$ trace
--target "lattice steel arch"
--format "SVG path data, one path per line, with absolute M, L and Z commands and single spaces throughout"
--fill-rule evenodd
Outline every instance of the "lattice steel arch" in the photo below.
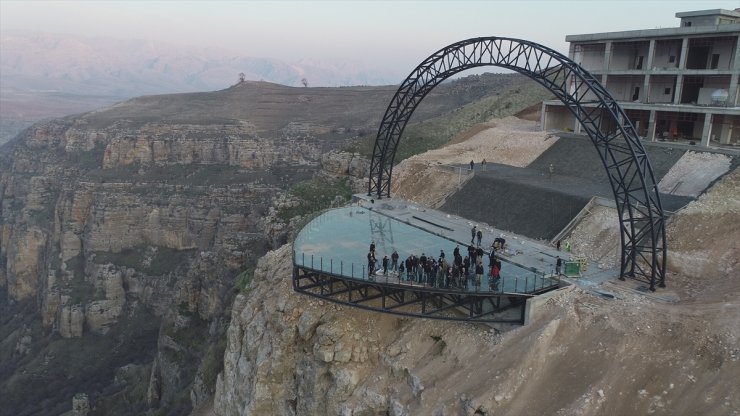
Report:
M 534 42 L 519 39 L 495 37 L 481 37 L 461 41 L 442 48 L 420 63 L 403 82 L 392 99 L 379 126 L 370 167 L 370 178 L 368 184 L 368 196 L 375 194 L 378 199 L 390 196 L 393 163 L 400 138 L 409 119 L 420 102 L 438 84 L 452 75 L 468 69 L 484 66 L 496 66 L 510 69 L 527 76 L 545 87 L 558 97 L 577 119 L 595 146 L 606 170 L 614 195 L 620 221 L 621 247 L 620 279 L 631 277 L 648 282 L 652 291 L 656 286 L 665 287 L 666 244 L 663 211 L 651 164 L 633 125 L 623 110 L 599 81 L 586 70 L 559 52 Z

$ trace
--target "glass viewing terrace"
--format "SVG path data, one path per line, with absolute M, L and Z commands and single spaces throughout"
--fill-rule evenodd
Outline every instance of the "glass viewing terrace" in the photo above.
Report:
M 559 287 L 560 280 L 541 271 L 512 263 L 503 256 L 495 257 L 502 263 L 499 283 L 495 283 L 490 275 L 489 250 L 485 248 L 483 261 L 485 272 L 478 287 L 475 283 L 474 268 L 467 278 L 445 278 L 443 273 L 428 277 L 420 273 L 413 275 L 390 270 L 391 256 L 394 250 L 399 254 L 399 266 L 411 255 L 432 257 L 437 261 L 443 249 L 447 261 L 453 263 L 453 250 L 458 246 L 462 257 L 468 255 L 468 244 L 455 240 L 454 233 L 440 232 L 439 225 L 427 221 L 429 227 L 408 223 L 363 206 L 355 205 L 326 211 L 308 223 L 295 238 L 293 249 L 293 284 L 296 291 L 335 302 L 383 312 L 440 319 L 518 323 L 524 320 L 524 303 L 527 298 Z M 375 242 L 378 271 L 369 275 L 367 257 L 371 242 Z M 382 261 L 384 256 L 388 256 L 389 268 L 387 275 L 383 273 Z

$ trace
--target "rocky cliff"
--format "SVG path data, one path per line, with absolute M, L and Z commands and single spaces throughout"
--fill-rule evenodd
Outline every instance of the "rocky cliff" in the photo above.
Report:
M 76 393 L 87 394 L 92 414 L 138 414 L 154 409 L 164 414 L 183 414 L 212 396 L 225 345 L 224 339 L 234 294 L 243 290 L 259 257 L 286 242 L 296 222 L 312 210 L 345 200 L 367 171 L 366 157 L 342 149 L 361 148 L 377 125 L 394 87 L 292 88 L 272 84 L 246 82 L 219 92 L 141 97 L 105 109 L 35 125 L 3 147 L 0 157 L 0 390 L 6 410 L 15 414 L 60 413 L 70 409 Z M 430 95 L 414 116 L 420 121 L 440 114 L 520 80 L 512 76 L 493 77 L 491 83 L 476 75 L 472 80 L 446 84 Z
M 210 119 L 204 109 L 197 121 L 161 120 L 183 116 L 177 110 L 187 99 L 180 96 L 156 97 L 157 119 L 151 119 L 136 105 L 124 103 L 115 108 L 36 125 L 8 145 L 0 174 L 1 231 L 0 236 L 0 290 L 6 348 L 0 348 L 2 389 L 10 398 L 9 408 L 24 412 L 61 409 L 71 404 L 71 395 L 49 406 L 29 399 L 37 394 L 53 395 L 61 379 L 34 391 L 27 386 L 41 383 L 38 374 L 49 376 L 48 366 L 33 362 L 36 355 L 51 354 L 69 339 L 79 338 L 99 354 L 105 354 L 103 337 L 120 338 L 115 366 L 144 365 L 148 388 L 110 408 L 121 414 L 135 412 L 140 402 L 178 414 L 212 393 L 218 361 L 199 366 L 205 357 L 221 354 L 219 342 L 239 279 L 267 249 L 286 241 L 291 217 L 279 214 L 288 188 L 312 177 L 326 164 L 325 181 L 346 179 L 352 158 L 332 151 L 350 144 L 378 113 L 348 121 L 340 134 L 307 117 L 260 124 L 240 119 Z M 94 377 L 95 366 L 85 367 L 78 356 L 66 365 L 74 386 L 89 394 L 95 409 L 104 409 L 111 390 L 137 391 L 137 383 L 115 382 L 111 368 Z M 122 342 L 133 331 L 141 332 L 143 346 Z M 313 100 L 306 91 L 300 90 L 305 107 Z M 230 91 L 252 100 L 254 91 Z
M 706 415 L 732 415 L 740 406 L 740 398 L 734 382 L 740 372 L 738 281 L 735 274 L 715 273 L 715 267 L 696 284 L 686 277 L 671 273 L 668 289 L 662 290 L 659 297 L 648 296 L 624 286 L 609 285 L 616 297 L 610 300 L 573 287 L 546 301 L 532 324 L 502 332 L 484 325 L 395 317 L 322 301 L 292 292 L 290 248 L 289 244 L 262 257 L 247 291 L 236 298 L 227 335 L 223 371 L 218 377 L 212 413 L 218 415 L 494 415 L 506 414 L 561 415 L 701 414 Z M 726 259 L 736 252 L 736 230 L 713 231 L 715 241 L 725 241 L 728 245 L 717 250 L 716 257 Z M 708 201 L 725 193 L 731 185 L 736 190 L 736 175 L 727 178 L 707 197 Z M 677 215 L 677 226 L 701 211 L 701 204 Z M 677 245 L 693 240 L 695 236 L 676 235 L 670 240 Z M 712 227 L 726 220 L 716 217 L 707 226 Z

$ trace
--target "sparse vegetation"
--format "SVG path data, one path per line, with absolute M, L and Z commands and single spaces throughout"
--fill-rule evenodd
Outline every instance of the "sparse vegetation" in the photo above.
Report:
M 479 123 L 487 121 L 493 118 L 500 118 L 512 115 L 528 107 L 552 96 L 549 91 L 532 81 L 522 79 L 517 84 L 502 92 L 495 92 L 439 116 L 418 122 L 413 122 L 407 125 L 399 143 L 394 162 L 396 164 L 409 157 L 447 144 L 452 138 Z M 351 150 L 359 152 L 367 157 L 371 157 L 376 136 L 371 135 L 353 146 Z
M 249 293 L 249 286 L 253 278 L 254 274 L 254 268 L 248 268 L 242 272 L 236 277 L 235 282 L 235 291 L 243 293 Z
M 86 151 L 82 151 L 69 154 L 68 158 L 72 163 L 72 164 L 81 169 L 88 170 L 97 169 L 102 165 L 105 148 L 106 147 L 104 143 L 96 143 L 93 149 Z
M 432 349 L 432 354 L 436 356 L 441 355 L 444 351 L 447 345 L 445 341 L 443 340 L 441 336 L 433 335 L 429 336 L 435 341 L 435 343 Z
M 100 264 L 105 264 L 110 263 L 119 266 L 135 269 L 145 274 L 155 276 L 160 276 L 174 271 L 179 267 L 185 266 L 188 260 L 195 250 L 191 249 L 184 250 L 180 250 L 164 247 L 137 246 L 125 249 L 118 253 L 106 252 L 95 252 L 94 262 Z
M 290 194 L 302 202 L 297 206 L 283 209 L 279 211 L 278 216 L 282 220 L 287 221 L 296 216 L 302 216 L 331 206 L 336 197 L 341 197 L 343 201 L 348 201 L 352 195 L 352 191 L 347 181 L 344 180 L 333 183 L 320 179 L 314 179 L 299 183 L 290 189 Z

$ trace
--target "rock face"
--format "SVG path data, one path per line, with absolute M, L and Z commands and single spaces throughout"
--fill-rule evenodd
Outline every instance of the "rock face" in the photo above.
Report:
M 605 300 L 574 289 L 553 298 L 543 306 L 541 315 L 529 325 L 501 333 L 485 325 L 403 318 L 327 303 L 292 292 L 290 246 L 284 246 L 260 259 L 248 294 L 236 297 L 227 336 L 223 372 L 218 376 L 213 412 L 218 415 L 423 415 L 558 414 L 584 415 L 701 413 L 718 414 L 740 406 L 740 397 L 732 384 L 716 380 L 733 380 L 740 369 L 736 344 L 740 331 L 737 323 L 728 325 L 723 308 L 705 308 L 699 313 L 659 304 L 633 292 L 620 292 L 618 300 Z
M 364 149 L 396 87 L 293 88 L 260 82 L 243 82 L 222 91 L 141 97 L 90 113 L 37 124 L 3 147 L 0 156 L 0 326 L 0 387 L 6 411 L 15 414 L 62 413 L 69 410 L 71 393 L 87 393 L 100 414 L 186 413 L 210 400 L 221 365 L 229 309 L 236 292 L 247 282 L 257 258 L 286 241 L 308 211 L 341 204 L 349 188 L 359 192 L 367 182 L 347 175 L 366 176 L 367 160 L 343 149 Z M 414 115 L 416 122 L 435 117 L 522 81 L 518 75 L 489 75 L 443 84 L 430 93 Z M 119 369 L 136 366 L 147 380 L 131 377 L 124 383 L 113 382 Z M 307 206 L 297 195 L 301 189 L 309 198 L 314 184 L 321 184 L 321 197 Z M 357 355 L 353 352 L 336 350 L 331 359 L 351 360 Z M 339 378 L 355 384 L 354 374 L 337 374 Z
M 740 397 L 732 382 L 740 372 L 740 323 L 737 319 L 740 290 L 737 279 L 739 191 L 738 170 L 733 171 L 670 220 L 667 234 L 670 248 L 668 287 L 657 294 L 674 300 L 668 304 L 619 285 L 606 287 L 617 296 L 611 301 L 574 288 L 548 300 L 532 323 L 502 333 L 487 326 L 395 317 L 317 300 L 292 292 L 290 246 L 270 252 L 260 260 L 247 295 L 239 295 L 234 302 L 225 351 L 223 371 L 218 377 L 212 412 L 219 415 L 450 415 L 528 414 L 536 415 L 727 414 L 740 407 Z M 605 263 L 612 261 L 613 212 L 600 208 L 575 231 L 592 239 L 582 250 Z M 421 183 L 436 183 L 437 175 L 428 169 L 414 170 L 412 160 L 403 162 L 397 170 L 416 173 Z
M 333 131 L 328 121 L 304 113 L 322 100 L 290 98 L 284 87 L 273 90 L 289 106 L 297 104 L 301 108 L 281 121 L 254 113 L 252 101 L 271 94 L 246 84 L 226 93 L 230 100 L 247 100 L 245 113 L 228 114 L 241 105 L 206 94 L 156 97 L 156 110 L 140 108 L 152 103 L 123 103 L 105 110 L 38 124 L 4 147 L 0 162 L 0 307 L 27 304 L 35 304 L 35 314 L 41 323 L 32 335 L 16 330 L 13 337 L 45 339 L 53 332 L 66 339 L 102 336 L 135 330 L 134 322 L 144 316 L 155 316 L 161 333 L 147 342 L 158 346 L 149 356 L 152 360 L 148 403 L 153 407 L 190 402 L 189 386 L 195 382 L 192 403 L 199 402 L 212 393 L 220 363 L 204 367 L 199 364 L 206 354 L 214 355 L 225 328 L 222 323 L 235 292 L 235 279 L 269 249 L 284 241 L 291 230 L 290 219 L 280 218 L 274 206 L 293 184 L 313 177 L 326 164 L 328 179 L 346 178 L 349 171 L 358 174 L 366 168 L 358 156 L 331 151 L 352 142 L 355 132 L 366 128 L 377 112 L 343 121 L 344 131 Z M 182 110 L 204 98 L 214 101 L 207 108 L 183 117 Z M 370 90 L 370 106 L 385 100 L 386 90 Z M 24 343 L 7 347 L 11 354 L 29 353 Z M 0 378 L 15 383 L 10 366 Z M 32 405 L 36 400 L 29 397 L 18 402 Z M 123 342 L 132 354 L 137 346 Z M 189 407 L 176 406 L 178 413 Z M 0 393 L 7 387 L 0 381 Z M 69 404 L 70 396 L 59 400 Z M 311 98 L 306 89 L 301 96 Z

